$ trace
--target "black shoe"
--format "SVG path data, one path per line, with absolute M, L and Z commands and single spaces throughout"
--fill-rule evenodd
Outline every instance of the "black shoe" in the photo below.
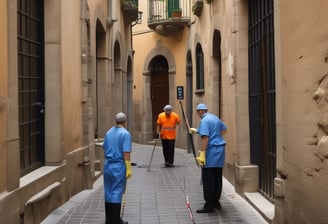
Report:
M 122 224 L 128 224 L 128 222 L 123 220 L 122 219 Z
M 208 208 L 204 207 L 201 209 L 196 210 L 197 213 L 210 213 L 214 212 L 214 209 L 212 208 Z
M 168 164 L 168 167 L 174 167 L 174 164 Z
M 167 162 L 165 162 L 165 167 L 169 167 L 170 164 Z
M 220 202 L 217 202 L 217 204 L 215 206 L 216 209 L 221 210 L 221 206 Z

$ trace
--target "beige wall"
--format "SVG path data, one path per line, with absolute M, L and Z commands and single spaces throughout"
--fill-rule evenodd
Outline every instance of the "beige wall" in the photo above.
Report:
M 132 80 L 132 69 L 131 32 L 128 24 L 124 24 L 120 2 L 115 0 L 108 11 L 108 0 L 86 1 L 75 0 L 71 1 L 44 0 L 45 34 L 45 138 L 45 165 L 24 176 L 20 177 L 18 110 L 17 34 L 17 8 L 16 1 L 0 1 L 0 43 L 2 51 L 0 58 L 0 121 L 1 125 L 0 134 L 0 223 L 40 223 L 49 213 L 81 190 L 92 187 L 92 182 L 102 174 L 102 149 L 94 145 L 95 127 L 95 114 L 93 110 L 93 105 L 106 118 L 105 122 L 100 122 L 102 131 L 107 130 L 113 123 L 114 108 L 119 108 L 125 112 L 131 110 L 132 106 L 128 104 L 130 95 L 125 93 L 129 88 L 128 82 Z M 118 88 L 113 77 L 114 71 L 123 79 L 120 83 L 121 91 L 121 99 L 118 106 L 113 106 L 113 91 Z M 108 13 L 116 12 L 116 23 L 107 26 Z M 95 91 L 105 99 L 102 104 L 95 105 Z M 104 86 L 95 85 L 96 77 L 106 81 Z M 96 55 L 96 46 L 103 51 L 104 55 Z M 102 34 L 102 39 L 96 39 L 96 34 L 100 30 Z M 115 57 L 113 47 L 114 42 L 118 46 Z M 115 69 L 112 65 L 112 60 L 118 65 Z M 89 37 L 87 31 L 87 21 L 89 25 Z M 101 63 L 102 59 L 107 63 Z M 128 66 L 128 57 L 130 61 Z
M 186 48 L 185 43 L 188 37 L 188 32 L 183 32 L 174 38 L 170 38 L 161 36 L 154 32 L 150 31 L 141 35 L 135 34 L 134 37 L 134 42 L 135 56 L 134 64 L 135 77 L 134 82 L 135 88 L 133 96 L 133 100 L 139 101 L 142 99 L 143 95 L 142 96 L 144 86 L 143 79 L 142 79 L 145 67 L 148 67 L 144 63 L 145 59 L 148 55 L 156 46 L 158 44 L 169 50 L 174 57 L 175 65 L 176 65 L 175 72 L 175 81 L 176 85 L 184 85 L 185 77 L 185 65 L 186 67 L 185 54 Z M 176 97 L 175 91 L 174 93 L 169 93 L 172 94 Z M 176 109 L 177 109 L 179 105 L 177 102 Z
M 282 120 L 279 136 L 281 143 L 277 149 L 281 158 L 278 162 L 279 177 L 285 178 L 285 189 L 284 199 L 277 200 L 277 210 L 276 215 L 277 223 L 328 223 L 328 218 L 326 210 L 328 206 L 328 191 L 327 186 L 328 178 L 327 174 L 328 168 L 327 161 L 328 149 L 326 140 L 327 132 L 326 126 L 327 114 L 327 81 L 323 78 L 327 73 L 327 39 L 328 35 L 327 22 L 328 16 L 326 12 L 328 8 L 328 2 L 293 1 L 280 1 L 276 3 L 277 36 L 278 54 L 276 58 L 279 71 L 278 76 L 280 91 L 279 98 L 281 103 L 278 109 L 282 114 Z
M 2 49 L 2 53 L 0 55 L 0 81 L 1 79 L 0 86 L 0 122 L 1 126 L 0 131 L 0 193 L 6 189 L 7 181 L 6 174 L 7 176 L 7 146 L 6 142 L 7 136 L 6 137 L 7 124 L 6 119 L 7 121 L 8 87 L 8 63 L 7 59 L 8 50 L 7 45 L 8 47 L 7 30 L 7 15 L 6 2 L 1 0 L 0 5 L 0 49 Z
M 81 92 L 82 94 L 81 85 L 82 81 L 81 72 L 81 15 L 80 10 L 72 10 L 75 9 L 81 9 L 80 1 L 64 1 L 61 8 L 62 14 L 62 31 L 61 35 L 62 41 L 62 51 L 63 53 L 61 58 L 62 62 L 62 77 L 61 81 L 62 89 L 62 96 L 64 96 L 62 100 L 63 128 L 62 132 L 65 150 L 66 153 L 82 146 L 82 138 L 83 134 L 82 121 L 82 103 Z

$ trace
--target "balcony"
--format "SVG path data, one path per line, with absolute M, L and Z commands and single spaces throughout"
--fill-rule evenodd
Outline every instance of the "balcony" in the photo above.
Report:
M 193 14 L 197 16 L 200 16 L 203 8 L 203 0 L 194 0 L 192 7 Z
M 121 0 L 121 9 L 123 13 L 125 24 L 130 24 L 138 19 L 138 0 Z
M 191 9 L 191 0 L 149 0 L 148 27 L 155 31 L 159 34 L 164 36 L 168 36 L 176 32 L 183 30 L 185 26 L 190 23 Z

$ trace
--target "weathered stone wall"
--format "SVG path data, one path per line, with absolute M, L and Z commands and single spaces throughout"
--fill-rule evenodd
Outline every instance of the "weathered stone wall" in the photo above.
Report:
M 1 0 L 0 5 L 0 47 L 3 51 L 0 55 L 0 81 L 1 79 L 0 86 L 0 122 L 1 126 L 0 131 L 0 193 L 6 189 L 7 181 L 6 174 L 7 176 L 7 162 L 5 158 L 7 157 L 7 152 L 6 154 L 7 146 L 6 142 L 7 138 L 6 133 L 7 128 L 7 124 L 6 119 L 7 121 L 8 99 L 8 76 L 7 78 L 8 70 L 8 60 L 7 56 L 8 52 L 8 42 L 6 33 L 7 27 L 7 15 L 6 2 Z
M 328 191 L 327 187 L 328 179 L 328 167 L 327 114 L 328 110 L 327 91 L 327 75 L 328 71 L 327 56 L 328 49 L 327 45 L 328 35 L 327 22 L 328 16 L 325 12 L 328 8 L 328 2 L 322 1 L 280 1 L 276 2 L 276 17 L 277 55 L 278 71 L 277 75 L 281 89 L 281 104 L 276 105 L 282 112 L 282 127 L 278 137 L 282 139 L 280 148 L 277 148 L 279 155 L 277 165 L 279 176 L 284 179 L 285 187 L 284 199 L 277 199 L 277 208 L 276 217 L 277 223 L 328 223 L 328 218 L 326 210 L 328 206 Z

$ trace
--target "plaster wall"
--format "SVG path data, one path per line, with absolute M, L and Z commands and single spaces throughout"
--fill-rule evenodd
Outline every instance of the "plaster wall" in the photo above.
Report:
M 88 80 L 92 82 L 88 84 L 89 92 L 89 96 L 92 100 L 92 113 L 91 117 L 93 120 L 92 128 L 95 131 L 98 138 L 103 138 L 105 132 L 111 124 L 111 118 L 109 114 L 112 108 L 110 102 L 112 94 L 110 89 L 112 70 L 111 72 L 113 58 L 110 40 L 111 42 L 111 32 L 106 27 L 106 19 L 107 11 L 111 12 L 108 6 L 108 1 L 100 0 L 95 1 L 88 1 L 90 16 L 90 43 L 89 56 L 88 53 L 88 49 L 87 42 L 84 48 L 85 55 L 88 55 Z M 97 98 L 101 93 L 102 97 Z
M 145 83 L 142 81 L 144 81 L 143 76 L 144 76 L 145 68 L 145 66 L 147 70 L 148 65 L 145 65 L 145 59 L 148 55 L 151 50 L 155 48 L 157 43 L 158 44 L 166 48 L 168 47 L 169 43 L 168 41 L 169 39 L 156 34 L 156 33 L 152 31 L 147 28 L 148 32 L 141 35 L 142 34 L 134 34 L 134 38 L 135 60 L 135 64 L 134 68 L 136 76 L 134 80 L 134 92 L 133 97 L 134 101 L 141 101 L 143 96 L 143 91 Z M 173 68 L 174 70 L 177 68 Z M 178 51 L 178 49 L 175 50 Z
M 3 51 L 0 57 L 0 121 L 1 125 L 0 136 L 0 208 L 1 212 L 0 223 L 38 223 L 54 209 L 66 201 L 73 195 L 90 186 L 91 182 L 97 177 L 91 172 L 101 169 L 102 161 L 92 169 L 89 164 L 94 162 L 95 156 L 89 153 L 95 153 L 93 139 L 88 137 L 94 136 L 93 117 L 92 109 L 84 104 L 91 105 L 92 95 L 88 95 L 88 90 L 85 85 L 89 77 L 95 78 L 97 67 L 91 63 L 85 66 L 82 55 L 86 33 L 82 32 L 81 27 L 85 27 L 87 7 L 81 7 L 86 1 L 62 1 L 44 0 L 45 30 L 45 106 L 46 110 L 45 117 L 45 166 L 38 169 L 20 178 L 19 154 L 18 103 L 17 40 L 17 6 L 16 1 L 1 1 L 0 6 L 0 46 Z M 119 1 L 111 1 L 113 7 L 109 8 L 106 0 L 89 1 L 89 8 L 91 13 L 90 32 L 91 40 L 89 61 L 97 61 L 95 32 L 102 31 L 104 38 L 98 46 L 103 47 L 104 57 L 108 61 L 103 68 L 108 67 L 102 71 L 103 78 L 111 81 L 114 73 L 114 68 L 111 63 L 114 51 L 112 45 L 117 44 L 115 72 L 122 77 L 120 97 L 119 108 L 125 112 L 129 109 L 126 91 L 128 88 L 128 84 L 133 78 L 128 66 L 128 60 L 133 58 L 130 26 L 124 23 L 124 19 L 121 13 L 121 6 Z M 104 103 L 105 115 L 110 118 L 103 124 L 106 129 L 113 123 L 114 108 L 111 91 L 113 82 L 109 82 L 100 93 L 111 99 Z M 117 21 L 113 24 L 108 24 L 107 13 L 111 14 L 112 18 Z M 96 157 L 103 156 L 98 151 Z
M 326 1 L 316 1 L 312 2 L 291 0 L 292 1 L 277 1 L 275 10 L 280 30 L 278 35 L 280 54 L 276 57 L 280 66 L 278 74 L 281 88 L 281 95 L 282 127 L 283 131 L 279 134 L 282 143 L 278 149 L 281 159 L 277 167 L 280 177 L 284 179 L 284 195 L 276 201 L 278 208 L 276 214 L 277 223 L 328 223 L 328 218 L 326 210 L 328 206 L 327 189 L 328 176 L 327 143 L 327 83 L 326 79 L 327 71 L 327 43 L 328 31 L 326 22 L 328 5 Z
M 0 4 L 0 49 L 2 49 L 2 53 L 0 55 L 0 81 L 1 79 L 0 86 L 0 122 L 1 126 L 0 131 L 0 193 L 6 189 L 7 181 L 6 177 L 7 173 L 7 161 L 6 159 L 7 155 L 7 132 L 6 134 L 7 128 L 7 121 L 8 99 L 8 57 L 7 59 L 8 51 L 8 39 L 6 29 L 7 31 L 7 10 L 5 1 L 1 1 Z
M 45 117 L 45 165 L 24 176 L 20 177 L 20 170 L 18 118 L 17 40 L 17 6 L 15 1 L 1 1 L 2 6 L 0 10 L 4 10 L 0 15 L 1 31 L 1 45 L 6 53 L 0 56 L 1 70 L 0 76 L 1 80 L 0 87 L 0 119 L 2 127 L 0 131 L 0 142 L 1 166 L 6 166 L 1 169 L 0 188 L 0 208 L 1 212 L 0 223 L 38 223 L 54 209 L 66 201 L 73 195 L 90 186 L 92 178 L 85 156 L 89 154 L 89 147 L 82 144 L 82 127 L 81 64 L 81 46 L 80 19 L 81 1 L 77 0 L 68 2 L 47 0 L 44 4 L 45 26 L 45 106 L 46 110 Z M 9 58 L 1 58 L 6 55 Z M 1 96 L 7 96 L 6 100 Z
M 62 29 L 61 34 L 61 46 L 62 50 L 61 60 L 62 68 L 61 89 L 63 98 L 62 99 L 62 117 L 63 126 L 62 133 L 65 151 L 67 153 L 77 148 L 82 146 L 82 138 L 83 134 L 82 121 L 82 100 L 81 79 L 82 81 L 81 72 L 81 31 L 80 33 L 81 25 L 81 13 L 79 9 L 81 8 L 80 1 L 65 1 L 61 6 L 62 15 L 61 24 Z M 77 32 L 72 32 L 73 30 Z

